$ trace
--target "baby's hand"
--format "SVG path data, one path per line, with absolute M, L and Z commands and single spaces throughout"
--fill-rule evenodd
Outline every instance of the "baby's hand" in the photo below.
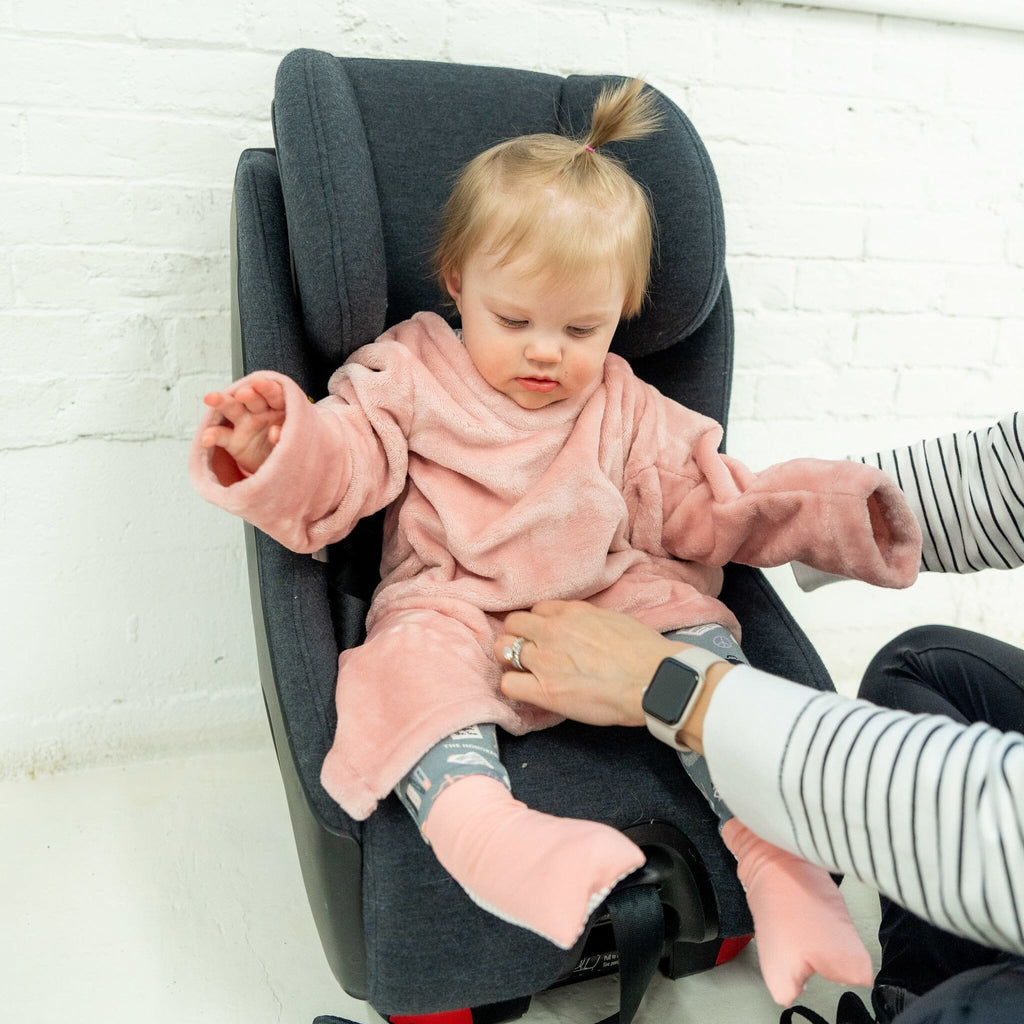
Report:
M 201 445 L 208 448 L 219 447 L 230 455 L 245 475 L 253 474 L 262 465 L 279 440 L 285 417 L 285 399 L 284 390 L 280 382 L 271 377 L 254 377 L 232 391 L 214 392 L 204 396 L 204 403 L 222 416 L 225 422 L 206 428 L 200 436 Z

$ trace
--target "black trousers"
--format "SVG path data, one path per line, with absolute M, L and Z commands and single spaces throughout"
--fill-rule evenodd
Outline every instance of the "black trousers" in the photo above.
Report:
M 1024 651 L 974 632 L 943 626 L 923 626 L 904 633 L 884 647 L 867 667 L 858 695 L 882 706 L 914 712 L 940 713 L 962 723 L 985 722 L 1000 729 L 1024 733 Z M 876 985 L 896 985 L 926 999 L 919 999 L 897 1018 L 901 1024 L 937 1024 L 948 1021 L 994 1024 L 1024 1021 L 1024 958 L 994 950 L 934 927 L 882 896 L 879 935 L 882 954 Z

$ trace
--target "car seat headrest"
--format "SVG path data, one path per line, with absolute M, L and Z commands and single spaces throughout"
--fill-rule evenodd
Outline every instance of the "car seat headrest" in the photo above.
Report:
M 429 267 L 441 210 L 457 172 L 476 154 L 499 141 L 520 134 L 583 129 L 588 122 L 595 98 L 608 78 L 595 76 L 560 77 L 536 72 L 420 61 L 340 58 L 315 50 L 296 50 L 283 59 L 277 75 L 273 121 L 294 275 L 305 329 L 312 347 L 331 364 L 338 362 L 396 322 L 421 309 L 450 312 Z M 640 316 L 619 326 L 613 348 L 628 359 L 661 351 L 690 336 L 703 323 L 721 292 L 724 275 L 724 224 L 718 187 L 708 154 L 688 118 L 659 92 L 665 127 L 646 139 L 609 145 L 652 196 L 659 236 L 649 298 Z

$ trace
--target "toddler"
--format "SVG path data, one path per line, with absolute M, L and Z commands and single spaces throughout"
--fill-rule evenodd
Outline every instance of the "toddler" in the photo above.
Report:
M 190 474 L 200 493 L 297 551 L 314 551 L 345 536 L 360 518 L 386 507 L 381 576 L 368 616 L 366 643 L 339 656 L 336 736 L 321 773 L 325 788 L 353 818 L 365 819 L 388 792 L 397 791 L 442 865 L 479 905 L 568 949 L 613 885 L 644 862 L 642 852 L 620 832 L 601 823 L 544 815 L 515 801 L 498 754 L 496 726 L 517 734 L 555 724 L 555 715 L 504 699 L 492 648 L 506 614 L 544 599 L 581 599 L 629 613 L 663 632 L 706 625 L 739 640 L 736 617 L 716 599 L 726 561 L 773 566 L 793 559 L 882 585 L 905 586 L 915 578 L 921 538 L 897 487 L 878 471 L 858 463 L 797 460 L 756 473 L 719 452 L 720 425 L 662 396 L 609 350 L 618 322 L 639 312 L 647 289 L 654 231 L 647 195 L 604 145 L 645 136 L 656 127 L 657 111 L 644 84 L 633 80 L 600 95 L 586 136 L 533 135 L 503 142 L 470 161 L 449 198 L 436 257 L 439 279 L 461 315 L 460 333 L 435 313 L 421 312 L 354 353 L 329 380 L 329 396 L 314 406 L 292 380 L 276 373 L 258 372 L 204 399 L 209 408 L 193 446 Z M 755 923 L 762 971 L 775 998 L 789 1003 L 815 970 L 844 983 L 871 984 L 871 964 L 828 874 L 759 840 L 719 806 L 725 842 L 736 855 Z

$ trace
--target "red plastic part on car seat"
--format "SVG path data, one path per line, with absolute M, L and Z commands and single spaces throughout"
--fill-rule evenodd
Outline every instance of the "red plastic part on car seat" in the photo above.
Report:
M 391 1024 L 473 1024 L 472 1012 L 470 1008 L 461 1009 L 430 1014 L 414 1015 L 395 1015 L 388 1018 Z
M 721 945 L 715 962 L 716 966 L 727 962 L 735 957 L 753 939 L 753 934 L 724 939 Z

